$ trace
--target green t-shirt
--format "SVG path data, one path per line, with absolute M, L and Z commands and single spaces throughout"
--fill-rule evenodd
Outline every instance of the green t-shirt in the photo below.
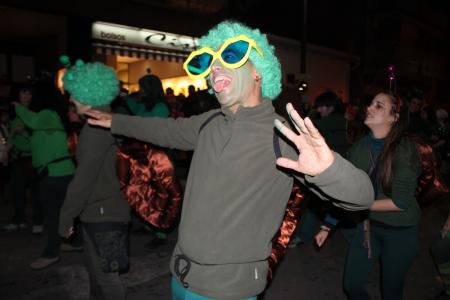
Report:
M 73 174 L 75 170 L 75 166 L 73 162 L 69 157 L 69 153 L 67 143 L 67 137 L 65 129 L 59 116 L 55 111 L 47 110 L 42 110 L 36 113 L 29 110 L 25 106 L 17 105 L 16 110 L 17 116 L 21 119 L 26 126 L 32 130 L 30 144 L 33 168 L 41 169 L 47 165 L 48 169 L 48 175 L 54 177 L 65 176 Z M 59 162 L 52 163 L 50 162 L 63 157 L 69 158 Z

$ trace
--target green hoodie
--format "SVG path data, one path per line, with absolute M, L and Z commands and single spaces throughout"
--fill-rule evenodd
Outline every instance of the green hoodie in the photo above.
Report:
M 16 113 L 26 126 L 32 130 L 32 134 L 30 142 L 32 158 L 32 163 L 34 168 L 41 169 L 47 165 L 48 167 L 48 175 L 54 177 L 73 175 L 75 168 L 73 161 L 69 158 L 59 162 L 52 163 L 50 162 L 63 157 L 69 157 L 69 153 L 67 145 L 67 135 L 59 115 L 55 112 L 50 110 L 42 110 L 36 113 L 31 111 L 24 106 L 18 105 L 16 108 Z

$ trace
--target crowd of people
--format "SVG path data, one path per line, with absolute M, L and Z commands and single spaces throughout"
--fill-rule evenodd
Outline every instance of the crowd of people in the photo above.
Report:
M 265 290 L 278 260 L 288 248 L 314 241 L 321 248 L 334 230 L 341 230 L 348 242 L 343 288 L 349 299 L 371 299 L 364 288 L 374 264 L 381 258 L 382 299 L 402 299 L 406 275 L 417 253 L 420 241 L 418 233 L 423 194 L 434 192 L 432 198 L 445 195 L 450 158 L 448 114 L 445 109 L 425 105 L 419 96 L 403 96 L 385 89 L 369 97 L 371 102 L 345 105 L 333 91 L 325 91 L 316 98 L 311 109 L 297 112 L 291 103 L 286 106 L 286 112 L 276 113 L 271 101 L 281 93 L 281 66 L 265 35 L 238 22 L 226 21 L 216 26 L 200 39 L 200 49 L 191 53 L 183 67 L 192 79 L 207 78 L 211 91 L 197 91 L 190 86 L 188 97 L 176 96 L 169 87 L 165 92 L 157 74 L 146 74 L 139 81 L 139 91 L 130 94 L 121 85 L 112 69 L 99 62 L 87 63 L 79 60 L 72 64 L 66 56 L 60 60 L 68 68 L 63 78 L 65 93 L 60 93 L 49 78 L 18 88 L 9 106 L 0 110 L 0 191 L 4 197 L 8 187 L 15 210 L 10 222 L 2 227 L 6 231 L 24 230 L 30 226 L 33 234 L 45 234 L 47 242 L 40 257 L 30 263 L 31 269 L 40 270 L 55 264 L 60 260 L 60 250 L 82 251 L 91 284 L 91 294 L 108 299 L 126 299 L 126 294 L 119 277 L 129 266 L 128 242 L 131 216 L 138 218 L 153 235 L 147 246 L 150 250 L 166 243 L 169 230 L 178 226 L 178 239 L 170 262 L 172 299 L 255 299 Z M 450 256 L 450 218 L 442 228 L 442 238 L 433 248 L 433 255 L 444 283 L 448 283 Z M 176 175 L 179 165 L 190 169 L 184 189 Z M 33 222 L 29 224 L 25 212 L 26 198 L 32 198 Z M 450 299 L 450 284 L 448 286 L 439 299 Z M 306 208 L 298 215 L 300 205 Z M 297 232 L 293 233 L 298 218 Z

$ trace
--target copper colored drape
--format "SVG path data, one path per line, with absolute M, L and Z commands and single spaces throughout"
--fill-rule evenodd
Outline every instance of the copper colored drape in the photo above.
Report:
M 304 198 L 304 195 L 301 190 L 299 186 L 295 183 L 289 200 L 286 209 L 283 221 L 277 233 L 274 237 L 272 241 L 272 251 L 270 256 L 268 259 L 269 264 L 268 281 L 269 283 L 272 279 L 277 265 L 280 262 L 286 252 L 288 245 L 292 235 L 295 230 L 297 223 L 298 218 L 301 208 L 301 203 Z
M 417 136 L 412 135 L 408 137 L 415 143 L 419 156 L 422 166 L 422 173 L 418 180 L 418 185 L 416 191 L 416 196 L 419 203 L 423 206 L 429 204 L 433 200 L 442 196 L 448 193 L 449 191 L 439 172 L 438 173 L 437 162 L 432 147 L 425 142 L 424 140 Z
M 121 148 L 118 154 L 117 170 L 121 187 L 130 205 L 140 216 L 151 224 L 159 228 L 170 228 L 174 223 L 178 217 L 181 208 L 182 196 L 182 189 L 175 175 L 175 168 L 168 156 L 164 151 L 151 145 L 135 141 L 127 141 Z

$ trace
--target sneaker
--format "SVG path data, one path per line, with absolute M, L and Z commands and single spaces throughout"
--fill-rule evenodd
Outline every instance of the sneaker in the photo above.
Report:
M 58 262 L 59 261 L 59 257 L 50 258 L 40 257 L 35 261 L 30 264 L 30 268 L 36 270 L 40 270 L 48 267 Z
M 162 239 L 155 236 L 154 238 L 149 241 L 149 242 L 145 244 L 145 248 L 148 250 L 152 250 L 164 245 L 168 244 L 167 239 Z
M 41 234 L 43 231 L 43 226 L 41 225 L 34 225 L 32 228 L 32 234 Z
M 8 224 L 4 226 L 3 225 L 3 230 L 4 230 L 9 232 L 14 231 L 18 229 L 18 225 L 14 223 L 10 223 Z
M 69 243 L 61 243 L 60 248 L 61 251 L 67 252 L 71 252 L 75 251 L 78 252 L 83 251 L 83 247 L 81 246 L 75 246 Z

